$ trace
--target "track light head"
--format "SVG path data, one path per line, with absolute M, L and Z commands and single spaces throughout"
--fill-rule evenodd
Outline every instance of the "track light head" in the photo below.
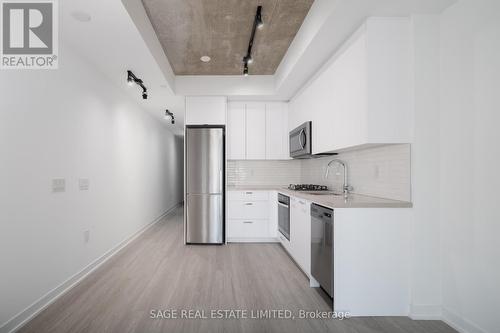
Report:
M 250 64 L 253 62 L 253 59 L 250 54 L 248 54 L 244 56 L 243 61 L 243 62 L 245 65 Z
M 129 70 L 128 72 L 127 70 L 127 84 L 130 86 L 132 86 L 134 83 L 135 82 L 133 73 Z
M 256 23 L 257 28 L 261 29 L 264 25 L 264 23 L 262 19 L 262 6 L 258 6 L 256 16 Z
M 164 118 L 167 120 L 171 121 L 171 124 L 175 124 L 175 121 L 174 114 L 167 109 L 165 110 L 165 114 Z
M 136 76 L 135 75 L 132 71 L 128 70 L 127 73 L 127 84 L 131 86 L 135 83 L 141 87 L 143 91 L 142 96 L 143 99 L 147 99 L 148 98 L 147 89 L 143 83 L 143 81 Z

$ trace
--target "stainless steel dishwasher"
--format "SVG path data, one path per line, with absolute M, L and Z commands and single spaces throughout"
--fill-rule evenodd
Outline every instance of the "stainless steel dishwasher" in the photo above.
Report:
M 311 275 L 318 281 L 320 285 L 328 294 L 332 298 L 334 298 L 333 291 L 333 284 L 334 280 L 333 269 L 334 260 L 333 251 L 333 210 L 313 203 L 311 206 Z

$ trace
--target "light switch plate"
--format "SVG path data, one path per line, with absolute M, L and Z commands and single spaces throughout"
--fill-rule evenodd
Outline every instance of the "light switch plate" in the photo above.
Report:
M 83 234 L 84 238 L 84 243 L 88 243 L 90 239 L 90 230 L 85 230 Z
M 65 192 L 66 185 L 65 183 L 65 179 L 63 178 L 57 178 L 52 180 L 52 189 L 53 193 L 56 193 Z
M 89 179 L 84 178 L 80 178 L 82 179 L 79 179 L 79 190 L 82 191 L 88 191 L 89 189 L 90 183 Z

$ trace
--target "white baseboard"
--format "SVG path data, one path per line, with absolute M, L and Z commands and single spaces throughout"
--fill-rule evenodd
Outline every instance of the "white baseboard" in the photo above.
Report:
M 453 311 L 444 307 L 442 310 L 443 315 L 442 320 L 447 324 L 456 330 L 462 333 L 486 333 L 486 330 L 484 330 L 475 324 L 468 320 L 462 317 Z
M 442 320 L 442 309 L 441 305 L 429 304 L 410 304 L 410 310 L 409 317 L 414 320 Z
M 449 309 L 443 307 L 439 305 L 432 305 L 412 304 L 410 307 L 410 312 L 409 317 L 414 320 L 441 320 L 459 332 L 464 333 L 486 333 L 486 331 L 470 321 L 462 317 L 453 311 Z
M 277 243 L 280 241 L 276 238 L 227 238 L 226 242 L 229 243 Z
M 178 203 L 154 220 L 115 246 L 85 267 L 80 271 L 46 294 L 37 300 L 25 309 L 10 319 L 0 327 L 0 333 L 12 333 L 18 330 L 42 311 L 76 285 L 82 280 L 94 271 L 122 249 L 147 230 L 172 212 L 183 203 Z

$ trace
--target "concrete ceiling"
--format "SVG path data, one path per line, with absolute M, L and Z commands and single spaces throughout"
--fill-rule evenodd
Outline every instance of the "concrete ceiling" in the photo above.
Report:
M 250 75 L 270 75 L 274 74 L 308 12 L 314 0 L 142 0 L 147 13 L 156 32 L 157 36 L 176 75 L 242 75 L 242 58 L 246 53 L 256 9 L 259 4 L 263 6 L 263 19 L 265 26 L 257 31 L 252 54 L 254 61 L 249 67 Z M 207 63 L 201 62 L 200 57 L 205 55 L 211 56 L 211 61 Z

